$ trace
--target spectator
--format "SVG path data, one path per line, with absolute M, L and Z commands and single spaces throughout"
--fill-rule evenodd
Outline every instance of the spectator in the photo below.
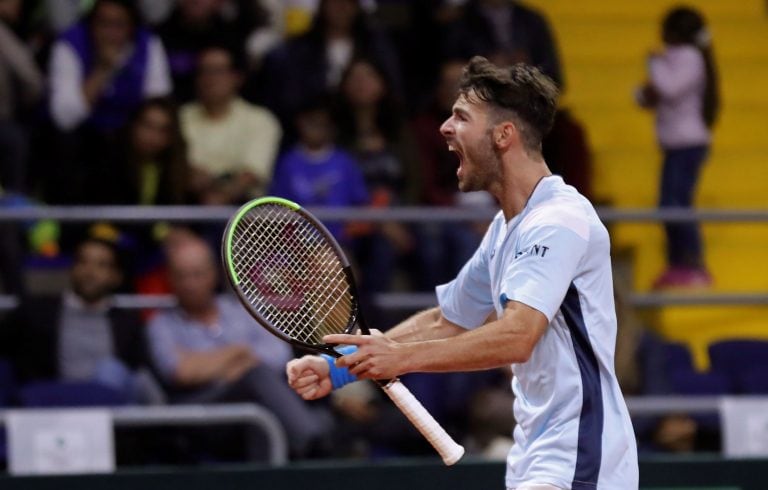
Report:
M 70 274 L 70 288 L 57 298 L 26 298 L 8 317 L 4 326 L 12 331 L 11 354 L 16 372 L 22 382 L 37 380 L 78 381 L 96 381 L 119 391 L 127 401 L 139 403 L 161 403 L 165 398 L 150 372 L 144 327 L 135 311 L 117 309 L 112 306 L 112 293 L 121 285 L 122 277 L 120 255 L 113 240 L 98 235 L 89 235 L 77 246 Z
M 284 43 L 270 53 L 265 60 L 260 79 L 260 99 L 276 113 L 287 129 L 291 127 L 290 121 L 297 108 L 306 101 L 334 91 L 338 86 L 344 73 L 353 59 L 360 57 L 372 58 L 380 65 L 390 86 L 396 94 L 401 95 L 400 68 L 396 53 L 388 37 L 372 23 L 370 18 L 361 8 L 359 0 L 322 0 L 309 31 Z
M 40 97 L 43 86 L 43 78 L 35 63 L 32 52 L 14 33 L 14 27 L 20 15 L 21 0 L 2 0 L 0 4 L 0 185 L 6 192 L 26 192 L 26 174 L 28 143 L 27 133 L 24 128 L 18 121 L 17 116 L 25 109 L 29 109 Z
M 50 99 L 52 116 L 57 127 L 64 131 L 71 131 L 85 124 L 99 131 L 111 132 L 122 126 L 135 106 L 146 97 L 167 95 L 171 89 L 166 56 L 161 41 L 142 27 L 139 13 L 133 2 L 126 0 L 97 0 L 92 10 L 85 19 L 63 33 L 52 49 L 50 68 L 51 90 Z
M 284 10 L 285 6 L 281 0 L 237 0 L 238 8 L 241 24 L 247 33 L 245 44 L 245 50 L 247 54 L 249 71 L 259 69 L 265 56 L 282 42 L 285 36 Z
M 692 8 L 680 7 L 668 12 L 663 20 L 662 37 L 665 46 L 663 52 L 650 54 L 648 61 L 649 80 L 638 92 L 638 101 L 641 106 L 655 111 L 657 139 L 664 155 L 660 191 L 660 207 L 691 207 L 701 168 L 708 155 L 711 138 L 711 130 L 719 109 L 718 79 L 711 44 L 711 35 L 701 14 Z M 666 223 L 668 269 L 653 283 L 655 288 L 710 286 L 712 280 L 704 263 L 701 233 L 697 222 Z
M 190 171 L 187 159 L 187 146 L 182 134 L 176 105 L 168 98 L 150 98 L 140 104 L 121 133 L 116 145 L 110 145 L 95 152 L 99 161 L 91 165 L 92 179 L 87 186 L 93 190 L 88 197 L 96 204 L 154 205 L 185 204 L 190 202 Z
M 158 29 L 158 33 L 161 37 L 167 51 L 174 87 L 174 94 L 179 101 L 186 102 L 192 100 L 194 96 L 195 65 L 201 52 L 208 46 L 216 44 L 233 49 L 243 45 L 244 39 L 235 20 L 226 18 L 223 11 L 224 0 L 179 0 L 170 16 Z
M 500 65 L 510 65 L 520 61 L 539 68 L 554 81 L 562 91 L 565 83 L 554 38 L 547 19 L 539 12 L 517 1 L 509 0 L 468 0 L 464 9 L 463 14 L 445 23 L 443 55 L 468 58 L 474 55 L 483 55 Z
M 241 58 L 234 53 L 222 47 L 209 47 L 200 53 L 197 69 L 197 101 L 182 106 L 181 115 L 182 128 L 189 145 L 189 159 L 193 169 L 193 190 L 200 195 L 203 204 L 232 204 L 263 194 L 269 182 L 280 143 L 281 133 L 280 125 L 274 116 L 266 109 L 246 102 L 237 95 L 242 81 Z
M 398 100 L 389 86 L 382 70 L 370 59 L 361 58 L 353 61 L 345 73 L 340 85 L 338 121 L 340 132 L 340 143 L 352 152 L 361 167 L 374 206 L 385 207 L 413 201 L 412 196 L 416 193 L 418 168 L 414 162 L 415 150 L 406 128 Z M 360 230 L 361 238 L 357 240 L 358 256 L 361 260 L 364 288 L 373 291 L 386 290 L 391 286 L 396 263 L 405 258 L 415 249 L 410 231 L 400 223 L 389 222 L 369 231 Z
M 356 206 L 368 204 L 369 198 L 361 170 L 350 154 L 335 145 L 335 131 L 330 106 L 322 99 L 308 104 L 300 110 L 296 117 L 296 124 L 299 141 L 278 161 L 269 194 L 278 196 L 292 200 L 304 206 Z M 333 235 L 342 243 L 349 242 L 340 223 L 325 223 Z
M 149 333 L 152 355 L 162 377 L 169 389 L 172 401 L 186 403 L 204 403 L 234 401 L 258 402 L 274 413 L 284 426 L 293 455 L 305 456 L 330 427 L 319 407 L 310 407 L 286 386 L 282 367 L 291 356 L 290 347 L 261 328 L 233 298 L 215 295 L 218 268 L 210 248 L 200 239 L 186 239 L 167 249 L 171 284 L 179 306 L 158 313 L 150 322 Z

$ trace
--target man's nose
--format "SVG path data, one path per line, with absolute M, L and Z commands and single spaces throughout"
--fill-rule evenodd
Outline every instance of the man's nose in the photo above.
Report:
M 442 124 L 440 128 L 440 133 L 444 136 L 448 136 L 453 134 L 453 130 L 452 117 L 447 118 Z

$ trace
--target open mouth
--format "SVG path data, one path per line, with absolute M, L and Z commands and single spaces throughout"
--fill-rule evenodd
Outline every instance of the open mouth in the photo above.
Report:
M 457 176 L 461 177 L 463 167 L 464 159 L 463 153 L 457 148 L 455 144 L 448 142 L 448 150 L 453 153 L 457 156 L 459 161 L 459 165 L 457 171 Z

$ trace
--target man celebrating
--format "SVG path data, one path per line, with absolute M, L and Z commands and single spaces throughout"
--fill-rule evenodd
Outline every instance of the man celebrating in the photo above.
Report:
M 459 156 L 458 180 L 461 192 L 486 190 L 498 200 L 501 210 L 491 224 L 479 248 L 452 282 L 436 287 L 439 307 L 416 314 L 381 336 L 329 335 L 326 343 L 357 345 L 357 350 L 331 363 L 317 356 L 308 356 L 288 363 L 289 384 L 306 399 L 325 396 L 334 387 L 329 379 L 342 379 L 330 370 L 346 369 L 357 378 L 384 379 L 410 372 L 440 372 L 488 369 L 511 365 L 513 372 L 514 412 L 517 422 L 513 446 L 507 458 L 506 487 L 519 490 L 600 489 L 638 488 L 636 444 L 631 423 L 614 371 L 616 324 L 611 271 L 609 236 L 590 203 L 573 188 L 551 173 L 541 155 L 541 140 L 551 127 L 558 93 L 552 81 L 536 69 L 520 63 L 506 70 L 476 56 L 466 67 L 451 117 L 440 127 L 450 149 Z

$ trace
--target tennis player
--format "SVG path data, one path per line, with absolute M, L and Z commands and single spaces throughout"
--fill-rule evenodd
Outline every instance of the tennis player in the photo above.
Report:
M 384 379 L 411 372 L 440 372 L 490 369 L 511 364 L 513 372 L 514 412 L 517 424 L 507 463 L 506 485 L 508 489 L 527 490 L 589 489 L 594 490 L 637 489 L 638 483 L 636 444 L 630 418 L 614 372 L 616 325 L 608 234 L 589 201 L 550 172 L 541 154 L 541 140 L 551 127 L 556 107 L 557 90 L 551 80 L 536 69 L 522 64 L 502 69 L 477 56 L 466 67 L 451 117 L 442 124 L 441 132 L 460 162 L 457 174 L 461 192 L 486 190 L 498 200 L 501 210 L 491 224 L 479 248 L 452 282 L 436 287 L 439 307 L 416 314 L 380 336 L 329 335 L 324 341 L 358 347 L 334 362 L 308 355 L 287 365 L 289 383 L 305 400 L 327 396 L 338 379 Z

